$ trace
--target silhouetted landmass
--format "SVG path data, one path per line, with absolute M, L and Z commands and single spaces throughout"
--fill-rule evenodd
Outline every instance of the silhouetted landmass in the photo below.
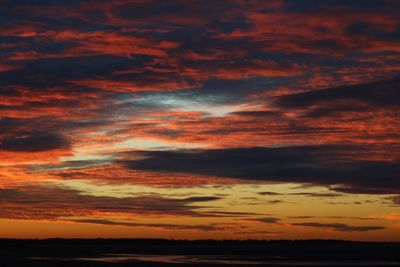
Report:
M 215 240 L 202 240 L 192 241 L 153 239 L 62 239 L 30 240 L 0 239 L 0 266 L 153 266 L 242 266 L 253 265 L 260 266 L 387 266 L 400 266 L 400 243 L 390 243 L 312 240 L 297 241 L 225 240 L 221 241 Z

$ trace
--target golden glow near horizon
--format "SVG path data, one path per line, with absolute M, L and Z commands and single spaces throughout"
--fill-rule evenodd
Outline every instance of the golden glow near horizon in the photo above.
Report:
M 210 184 L 192 187 L 157 187 L 129 184 L 107 184 L 85 180 L 46 180 L 44 184 L 78 191 L 80 195 L 99 197 L 110 197 L 120 199 L 162 197 L 166 199 L 182 199 L 199 198 L 199 202 L 188 204 L 202 216 L 185 214 L 162 216 L 151 211 L 127 214 L 123 212 L 109 212 L 91 213 L 60 217 L 56 219 L 25 219 L 21 220 L 5 219 L 0 220 L 0 225 L 3 230 L 1 237 L 38 238 L 64 237 L 107 238 L 149 238 L 204 239 L 212 238 L 225 239 L 246 239 L 250 238 L 265 239 L 303 239 L 305 233 L 308 238 L 318 239 L 322 237 L 333 239 L 344 239 L 393 241 L 397 240 L 400 215 L 397 207 L 381 205 L 385 197 L 360 194 L 339 194 L 319 186 L 303 188 L 296 184 L 259 184 L 244 183 L 226 185 Z M 368 227 L 372 224 L 387 228 L 378 231 L 373 235 L 365 235 L 364 230 L 353 231 L 337 228 L 336 224 L 351 227 Z M 302 226 L 301 223 L 316 223 L 329 226 Z M 200 198 L 214 196 L 215 198 L 202 203 Z

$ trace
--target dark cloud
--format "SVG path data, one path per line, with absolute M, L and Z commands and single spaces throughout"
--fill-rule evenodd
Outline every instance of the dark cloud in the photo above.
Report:
M 0 119 L 0 132 L 5 136 L 2 138 L 10 139 L 22 137 L 46 136 L 59 135 L 59 138 L 66 138 L 56 133 L 58 132 L 64 132 L 78 129 L 84 131 L 85 129 L 98 127 L 106 125 L 111 125 L 113 122 L 98 118 L 94 118 L 93 120 L 84 120 L 62 119 L 46 114 L 46 109 L 45 107 L 43 116 L 39 116 L 32 118 L 22 118 L 4 117 Z M 15 106 L 12 110 L 17 110 L 22 107 Z M 29 107 L 25 106 L 22 108 L 29 110 Z M 68 114 L 70 114 L 76 111 L 75 109 Z M 51 139 L 58 139 L 56 137 L 50 138 Z M 75 105 L 71 105 L 71 107 L 75 107 Z M 59 106 L 55 108 L 62 108 Z M 83 111 L 78 108 L 77 110 Z
M 342 196 L 342 194 L 334 193 L 328 193 L 330 192 L 324 193 L 306 192 L 290 193 L 286 194 L 282 193 L 271 192 L 265 191 L 267 192 L 261 192 L 257 193 L 260 195 L 267 196 L 288 195 L 303 196 L 322 198 L 320 197 L 337 197 Z
M 316 216 L 305 215 L 301 216 L 289 216 L 286 218 L 293 219 L 345 219 L 362 220 L 376 220 L 376 218 L 368 217 L 358 217 L 340 216 Z
M 141 4 L 130 3 L 122 5 L 115 10 L 116 15 L 122 18 L 127 19 L 135 20 L 146 19 L 156 19 L 163 15 L 170 13 L 178 15 L 176 14 L 183 11 L 184 6 L 176 3 L 172 3 L 175 1 L 165 2 L 166 3 L 154 4 L 148 5 L 147 3 Z
M 287 218 L 298 219 L 309 219 L 320 218 L 317 216 L 311 216 L 306 215 L 302 216 L 290 216 Z
M 234 115 L 236 115 L 246 117 L 277 117 L 281 115 L 279 112 L 273 111 L 242 111 L 238 112 L 233 112 L 229 114 Z
M 274 224 L 279 223 L 280 219 L 281 218 L 271 217 L 264 217 L 266 218 L 262 218 L 254 219 L 254 221 L 256 221 L 261 222 L 269 224 Z
M 326 223 L 328 224 L 322 223 L 314 222 L 311 222 L 307 223 L 296 223 L 291 225 L 300 226 L 311 227 L 322 228 L 326 228 L 331 229 L 336 231 L 347 232 L 363 232 L 379 230 L 383 230 L 387 227 L 379 226 L 350 226 L 346 224 L 336 223 Z
M 0 189 L 0 198 L 10 198 L 17 197 L 21 195 L 23 195 L 19 190 L 13 189 Z
M 202 213 L 204 216 L 215 217 L 242 217 L 255 215 L 259 215 L 258 213 L 246 212 L 239 212 L 221 211 L 206 211 Z
M 368 190 L 377 194 L 398 193 L 400 189 L 398 174 L 400 170 L 399 162 L 363 160 L 348 158 L 353 153 L 369 153 L 364 147 L 356 146 L 338 146 L 322 145 L 320 146 L 307 146 L 276 148 L 244 148 L 184 151 L 147 151 L 135 152 L 144 157 L 143 159 L 119 161 L 127 168 L 153 171 L 178 172 L 234 178 L 257 181 L 308 183 L 331 186 L 333 190 L 357 193 L 359 189 Z
M 400 195 L 398 196 L 392 197 L 390 198 L 395 205 L 400 206 Z
M 372 82 L 368 83 L 345 86 L 320 90 L 315 90 L 307 92 L 287 95 L 279 97 L 276 103 L 280 108 L 299 109 L 306 109 L 306 116 L 311 117 L 319 117 L 332 115 L 343 112 L 370 112 L 379 109 L 397 109 L 400 105 L 400 76 L 391 79 Z
M 71 220 L 71 222 L 84 223 L 98 224 L 105 225 L 109 225 L 126 226 L 136 226 L 138 225 L 134 223 L 124 222 L 118 222 L 109 220 L 97 219 L 79 219 L 77 220 Z
M 355 0 L 350 2 L 345 0 L 336 0 L 324 1 L 322 2 L 317 0 L 303 1 L 289 0 L 285 0 L 288 9 L 293 10 L 301 11 L 317 9 L 330 8 L 355 9 L 353 10 L 368 9 L 373 9 L 371 10 L 381 9 L 385 8 L 392 7 L 393 2 L 386 0 Z
M 285 232 L 280 232 L 264 231 L 239 231 L 235 232 L 235 234 L 252 235 L 271 235 L 271 236 L 283 234 Z
M 8 151 L 19 152 L 37 152 L 53 150 L 63 148 L 69 148 L 69 143 L 66 139 L 61 136 L 56 134 L 44 133 L 40 133 L 38 134 L 28 135 L 13 137 L 3 138 L 0 142 L 0 149 Z
M 22 0 L 14 1 L 10 0 L 6 0 L 1 3 L 7 6 L 20 6 L 33 5 L 42 6 L 57 5 L 55 6 L 62 5 L 76 5 L 85 1 L 83 0 L 61 0 L 56 2 L 49 0 Z
M 217 200 L 221 199 L 220 197 L 206 196 L 202 197 L 194 197 L 186 198 L 185 201 L 192 202 L 205 202 Z
M 338 197 L 342 196 L 342 194 L 334 193 L 324 193 L 306 192 L 302 192 L 298 193 L 292 193 L 287 195 L 305 196 L 312 197 L 323 198 L 327 197 L 328 198 L 334 197 Z
M 222 228 L 217 225 L 186 225 L 172 224 L 152 223 L 154 224 L 146 223 L 140 223 L 122 222 L 118 222 L 109 220 L 93 219 L 80 219 L 76 220 L 71 220 L 71 222 L 84 223 L 98 224 L 105 225 L 135 227 L 142 227 L 157 228 L 161 228 L 167 230 L 191 230 L 210 231 L 221 230 Z
M 285 201 L 281 200 L 269 200 L 265 202 L 268 204 L 274 204 L 272 205 L 282 203 Z
M 273 196 L 282 195 L 281 193 L 273 192 L 266 191 L 264 192 L 259 192 L 258 194 L 265 196 Z
M 161 196 L 147 196 L 125 197 L 120 198 L 104 196 L 94 196 L 85 194 L 80 191 L 66 188 L 50 186 L 39 186 L 35 185 L 30 187 L 20 187 L 4 189 L 0 189 L 0 217 L 18 219 L 24 218 L 35 219 L 60 219 L 66 216 L 84 215 L 88 216 L 94 213 L 116 213 L 157 215 L 192 216 L 204 216 L 195 210 L 202 207 L 193 203 L 215 200 L 211 197 L 196 197 L 184 199 L 169 198 L 165 198 Z
M 124 57 L 105 55 L 100 55 L 98 56 L 86 56 L 59 58 L 51 58 L 39 59 L 28 63 L 23 67 L 18 69 L 5 72 L 0 72 L 0 85 L 19 85 L 36 88 L 37 91 L 40 88 L 45 89 L 54 86 L 64 86 L 68 85 L 70 81 L 88 78 L 103 77 L 106 75 L 112 75 L 113 71 L 123 70 L 141 63 L 140 60 L 130 60 Z

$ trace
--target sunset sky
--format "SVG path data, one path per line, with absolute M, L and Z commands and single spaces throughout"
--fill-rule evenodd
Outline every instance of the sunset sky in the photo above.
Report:
M 204 239 L 328 239 L 400 241 L 400 0 L 113 0 L 0 0 L 0 237 L 16 238 L 85 237 Z

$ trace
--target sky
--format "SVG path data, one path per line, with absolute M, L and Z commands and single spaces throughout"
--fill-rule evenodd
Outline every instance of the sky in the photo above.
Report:
M 400 241 L 400 3 L 396 0 L 166 0 L 95 0 L 0 0 L 0 237 L 23 238 L 79 237 L 205 239 L 336 239 L 380 241 Z

